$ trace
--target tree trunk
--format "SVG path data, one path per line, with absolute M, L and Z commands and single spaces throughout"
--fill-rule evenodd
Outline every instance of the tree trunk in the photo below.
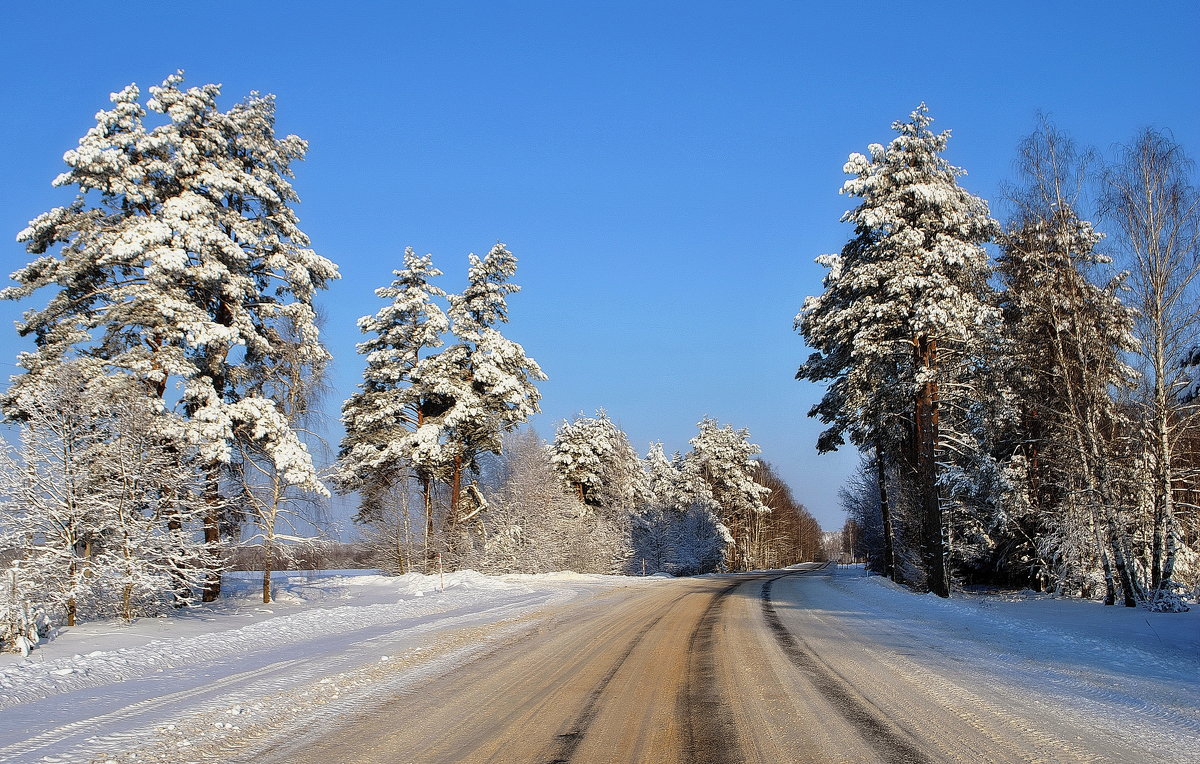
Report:
M 204 521 L 204 538 L 207 546 L 208 570 L 202 593 L 202 602 L 212 602 L 218 599 L 221 591 L 220 558 L 217 548 L 220 541 L 220 517 L 221 505 L 217 475 L 218 467 L 214 466 L 209 468 L 209 474 L 205 489 L 205 501 L 207 505 Z
M 262 603 L 271 603 L 271 579 L 273 560 L 273 543 L 265 540 L 262 546 L 263 550 Z
M 922 556 L 926 570 L 929 590 L 940 597 L 949 597 L 949 588 L 945 560 L 945 545 L 943 535 L 943 523 L 938 482 L 937 458 L 940 443 L 939 420 L 939 390 L 936 380 L 928 380 L 918 389 L 915 413 L 918 483 L 922 525 Z M 937 340 L 923 335 L 913 339 L 916 367 L 931 372 L 937 365 Z
M 882 448 L 876 445 L 876 464 L 879 499 L 883 525 L 884 557 L 884 575 L 893 581 L 897 580 L 897 570 L 895 562 L 894 529 L 886 483 L 886 470 Z
M 458 521 L 458 512 L 461 489 L 463 466 L 463 459 L 461 451 L 455 454 L 451 484 L 451 494 L 448 514 L 446 524 L 448 529 L 455 527 Z

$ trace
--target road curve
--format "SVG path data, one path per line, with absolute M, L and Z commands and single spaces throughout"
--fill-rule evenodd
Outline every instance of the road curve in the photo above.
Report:
M 920 676 L 907 676 L 840 628 L 840 621 L 802 608 L 804 578 L 826 573 L 815 565 L 808 569 L 672 581 L 659 586 L 620 589 L 551 612 L 535 629 L 498 646 L 476 660 L 325 731 L 313 731 L 255 755 L 253 760 L 322 764 L 494 762 L 536 764 L 618 762 L 718 764 L 806 762 L 1091 761 L 1108 759 L 1069 739 L 1031 730 L 1028 720 L 986 703 L 960 709 L 936 696 L 943 689 Z M 780 588 L 788 590 L 787 605 L 775 600 Z

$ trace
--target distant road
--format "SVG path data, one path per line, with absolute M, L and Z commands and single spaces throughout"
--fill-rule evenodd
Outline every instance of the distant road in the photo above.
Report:
M 1044 696 L 1003 667 L 1004 656 L 947 654 L 953 636 L 923 637 L 921 630 L 901 626 L 895 613 L 865 610 L 847 600 L 834 568 L 808 564 L 803 569 L 664 582 L 661 586 L 619 589 L 552 610 L 537 627 L 496 646 L 486 654 L 354 718 L 327 734 L 311 731 L 254 759 L 297 763 L 572 762 L 674 762 L 705 763 L 1021 761 L 1184 761 L 1187 757 L 1122 730 L 1124 723 L 1090 700 L 1073 709 Z

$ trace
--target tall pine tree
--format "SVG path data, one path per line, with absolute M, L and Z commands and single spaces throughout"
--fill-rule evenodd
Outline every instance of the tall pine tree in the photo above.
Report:
M 993 237 L 997 228 L 984 201 L 968 193 L 956 181 L 963 172 L 942 158 L 950 133 L 933 134 L 924 103 L 905 121 L 892 124 L 898 135 L 888 146 L 871 145 L 868 156 L 853 153 L 843 169 L 852 176 L 841 191 L 862 201 L 842 219 L 854 225 L 854 235 L 839 255 L 824 255 L 817 261 L 829 268 L 823 295 L 807 299 L 795 324 L 815 352 L 798 372 L 798 378 L 830 383 L 827 393 L 810 413 L 833 426 L 817 442 L 821 451 L 838 447 L 847 433 L 856 445 L 875 449 L 883 478 L 888 464 L 895 464 L 913 493 L 920 527 L 920 563 L 929 589 L 944 597 L 949 594 L 944 536 L 942 465 L 956 453 L 970 448 L 969 407 L 962 402 L 981 343 L 981 329 L 999 325 L 989 288 L 987 255 L 982 245 Z M 885 522 L 896 502 L 884 494 Z
M 107 373 L 131 375 L 171 408 L 164 421 L 164 436 L 199 445 L 207 474 L 210 510 L 204 531 L 209 542 L 218 542 L 222 523 L 221 471 L 231 458 L 233 439 L 254 441 L 290 484 L 319 494 L 324 492 L 305 446 L 271 400 L 255 392 L 255 384 L 279 353 L 288 352 L 298 364 L 321 363 L 327 353 L 319 342 L 313 302 L 316 293 L 339 275 L 333 263 L 311 250 L 291 205 L 298 199 L 289 181 L 292 162 L 302 159 L 308 146 L 297 136 L 276 137 L 274 98 L 255 94 L 224 112 L 217 107 L 218 84 L 184 89 L 178 73 L 153 89 L 144 108 L 133 84 L 112 96 L 114 108 L 97 114 L 97 123 L 64 158 L 69 168 L 54 184 L 79 190 L 75 203 L 39 215 L 18 237 L 38 258 L 12 275 L 19 285 L 2 293 L 12 300 L 50 289 L 47 305 L 27 311 L 18 331 L 33 337 L 38 347 L 18 360 L 24 369 L 3 401 L 7 416 L 20 419 L 19 392 L 75 355 L 103 359 Z M 203 594 L 206 601 L 217 597 L 221 579 L 213 572 Z M 148 110 L 164 115 L 167 122 L 149 130 L 144 122 Z M 295 329 L 292 341 L 281 325 Z

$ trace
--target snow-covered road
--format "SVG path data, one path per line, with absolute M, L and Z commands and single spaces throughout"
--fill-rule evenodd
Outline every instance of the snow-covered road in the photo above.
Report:
M 854 568 L 678 580 L 573 575 L 484 577 L 467 571 L 446 576 L 443 592 L 437 577 L 284 577 L 280 602 L 256 605 L 251 581 L 240 596 L 180 618 L 144 620 L 133 625 L 88 624 L 66 632 L 28 657 L 0 656 L 0 761 L 205 762 L 234 760 L 325 761 L 333 750 L 340 761 L 563 760 L 749 761 L 872 760 L 947 761 L 1198 761 L 1200 749 L 1200 613 L 1162 614 L 1045 598 L 915 596 Z M 454 748 L 438 730 L 453 731 Z
M 176 618 L 144 619 L 130 626 L 115 622 L 87 624 L 70 629 L 23 660 L 13 655 L 0 656 L 0 761 L 166 761 L 211 760 L 206 752 L 232 738 L 248 740 L 311 722 L 315 715 L 334 718 L 379 695 L 394 692 L 466 661 L 500 635 L 527 627 L 529 614 L 613 587 L 654 584 L 655 580 L 567 574 L 489 577 L 466 571 L 439 577 L 291 574 L 280 577 L 281 597 L 267 606 L 257 601 L 254 581 L 226 583 L 234 597 Z

